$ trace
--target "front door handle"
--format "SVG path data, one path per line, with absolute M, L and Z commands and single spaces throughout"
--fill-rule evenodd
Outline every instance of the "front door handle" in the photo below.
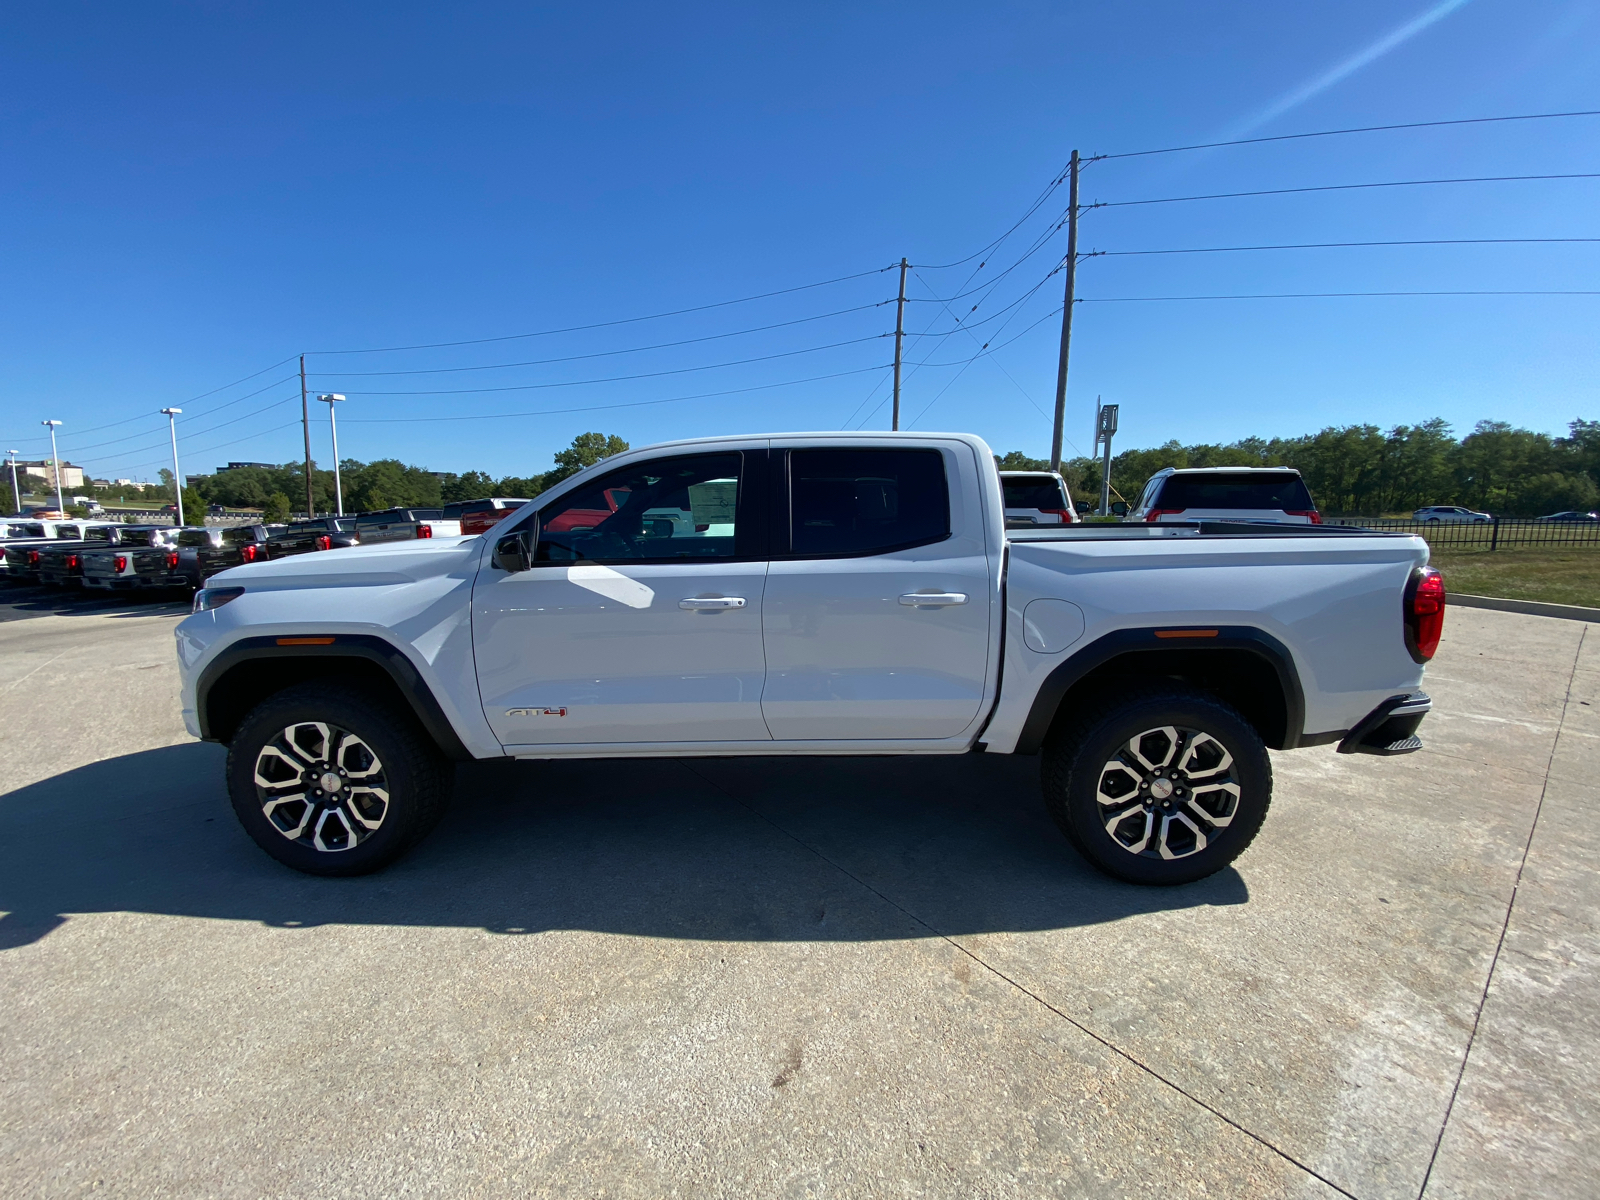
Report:
M 969 598 L 967 594 L 954 592 L 936 593 L 919 593 L 900 595 L 899 600 L 900 605 L 919 607 L 940 607 L 966 604 Z
M 680 609 L 691 611 L 713 611 L 744 608 L 747 600 L 742 597 L 695 597 L 680 600 L 679 605 Z

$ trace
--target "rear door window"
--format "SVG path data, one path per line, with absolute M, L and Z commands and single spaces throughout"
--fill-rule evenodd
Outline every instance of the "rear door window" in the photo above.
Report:
M 1168 478 L 1153 506 L 1163 509 L 1215 509 L 1309 511 L 1315 507 L 1300 475 L 1256 472 L 1239 472 L 1188 476 L 1175 475 Z
M 1004 507 L 1009 509 L 1062 510 L 1068 508 L 1062 484 L 1051 476 L 1031 477 L 1002 480 L 1004 495 Z
M 798 450 L 789 455 L 790 509 L 790 544 L 793 555 L 803 557 L 837 557 L 879 554 L 944 540 L 950 533 L 949 493 L 942 453 L 935 449 L 913 450 L 863 448 Z

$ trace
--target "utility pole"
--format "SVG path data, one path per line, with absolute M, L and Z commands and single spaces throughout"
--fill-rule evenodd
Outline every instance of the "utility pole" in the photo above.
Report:
M 302 398 L 302 407 L 306 478 L 306 502 L 308 518 L 315 516 L 312 485 L 312 457 L 309 424 L 308 401 L 304 357 L 302 354 L 299 358 L 299 369 Z
M 63 423 L 58 420 L 45 420 L 40 423 L 49 428 L 52 447 L 52 460 L 54 468 L 54 477 L 57 499 L 57 510 L 65 514 L 64 498 L 62 493 L 60 461 L 57 450 L 55 429 Z
M 342 487 L 334 405 L 346 399 L 343 394 L 323 394 L 318 397 L 319 401 L 328 403 L 329 407 L 335 477 L 336 497 L 336 514 L 343 517 L 342 496 Z
M 14 496 L 15 512 L 20 515 L 21 511 L 20 492 L 17 478 L 16 465 L 17 450 L 13 449 L 8 451 L 8 459 Z
M 900 430 L 900 404 L 903 332 L 903 320 L 908 262 L 904 256 L 900 263 L 899 292 L 897 306 L 897 325 L 895 337 L 895 346 L 893 384 L 892 430 Z
M 1059 354 L 1050 466 L 1050 470 L 1060 472 L 1072 319 L 1073 315 L 1077 250 L 1077 228 L 1079 212 L 1079 152 L 1075 149 L 1071 155 L 1069 170 L 1068 244 L 1065 265 L 1065 294 Z
M 182 408 L 163 408 L 160 413 L 169 416 L 169 423 L 173 456 L 173 471 L 177 526 L 181 527 L 185 524 L 182 494 L 182 479 L 180 471 L 175 429 L 175 416 L 182 413 Z
M 1102 405 L 1097 396 L 1097 410 L 1095 440 L 1097 446 L 1103 445 L 1101 497 L 1098 515 L 1103 516 L 1109 515 L 1110 476 L 1111 464 L 1111 448 L 1112 438 L 1118 427 L 1118 405 Z

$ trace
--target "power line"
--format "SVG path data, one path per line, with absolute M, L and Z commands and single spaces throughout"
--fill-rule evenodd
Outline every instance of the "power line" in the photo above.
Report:
M 1449 126 L 1579 117 L 1600 116 L 1600 110 L 1517 115 L 1420 122 L 1339 129 L 1242 139 L 1094 156 L 1099 160 L 1111 160 L 1232 146 L 1373 132 Z
M 254 440 L 282 430 L 300 426 L 299 419 L 260 432 L 235 439 L 228 442 L 186 451 L 187 454 L 203 455 L 244 442 Z M 153 466 L 166 466 L 166 459 L 160 459 L 144 463 L 130 464 L 128 469 Z
M 314 376 L 343 378 L 453 373 L 547 365 L 672 348 L 773 330 L 881 307 L 895 301 L 886 300 L 764 326 L 663 343 L 538 360 L 445 368 L 434 368 L 363 372 L 347 371 L 308 372 Z
M 1065 170 L 1053 180 L 1015 223 L 1001 236 L 979 251 L 960 259 L 944 264 L 918 264 L 919 269 L 937 270 L 954 268 L 981 256 L 989 255 L 1022 226 L 1067 179 L 1067 174 Z M 980 262 L 979 269 L 985 264 Z
M 1042 323 L 1061 314 L 1062 306 L 1058 305 L 1050 311 L 1037 319 L 1017 334 L 1006 340 L 997 344 L 991 342 L 982 344 L 981 351 L 987 351 L 991 356 L 1029 334 Z M 918 366 L 928 366 L 936 368 L 961 365 L 968 360 L 961 359 L 944 362 L 935 362 L 930 359 L 914 364 Z
M 893 364 L 881 365 L 799 379 L 671 398 L 514 413 L 456 415 L 444 417 L 384 418 L 349 418 L 346 423 L 429 423 L 478 420 L 492 420 L 595 411 L 675 403 L 690 400 L 727 396 L 821 381 L 874 371 L 888 370 Z
M 297 395 L 279 399 L 259 409 L 217 424 L 197 429 L 185 429 L 184 434 L 186 438 L 197 436 L 217 430 L 272 410 L 297 398 Z M 103 462 L 121 458 L 161 446 L 166 446 L 167 442 L 159 442 L 146 446 L 123 450 L 110 454 L 79 460 L 86 463 Z
M 457 395 L 514 391 L 539 390 L 655 378 L 744 365 L 828 350 L 874 341 L 893 335 L 881 333 L 825 345 L 738 360 L 638 374 L 582 380 L 553 382 L 497 387 L 462 389 L 422 390 L 395 392 L 378 391 L 350 392 L 346 394 L 369 396 L 416 396 Z
M 715 309 L 813 289 L 883 273 L 899 266 L 895 265 L 836 278 L 741 298 L 665 312 L 590 324 L 493 337 L 436 343 L 340 350 L 312 350 L 305 353 L 323 355 L 364 354 L 442 348 L 493 343 L 612 327 Z
M 1250 294 L 1228 295 L 1154 296 L 1118 297 L 1079 297 L 1077 303 L 1093 303 L 1162 301 L 1237 300 L 1304 298 L 1420 297 L 1457 296 L 1600 296 L 1600 290 L 1571 290 L 1555 291 L 1533 290 L 1475 290 L 1471 291 L 1393 291 L 1371 292 Z
M 225 404 L 216 407 L 203 414 L 196 414 L 207 416 L 214 414 L 243 401 L 258 395 L 262 392 L 268 390 L 292 379 L 294 375 L 273 382 L 261 388 L 254 392 L 248 393 Z M 96 449 L 128 440 L 127 436 L 85 446 L 68 447 L 72 454 L 80 454 L 84 451 Z M 222 426 L 208 426 L 204 431 L 222 427 Z M 106 456 L 100 458 L 86 461 L 103 461 Z M 132 420 L 144 419 L 144 416 L 127 419 Z M 128 423 L 128 421 L 113 423 L 118 425 Z M 233 422 L 223 422 L 224 426 Z M 148 414 L 145 416 L 153 416 L 157 414 Z M 112 426 L 103 426 L 102 428 L 109 428 Z M 137 434 L 129 436 L 136 437 Z
M 1248 251 L 1294 250 L 1332 248 L 1415 246 L 1438 245 L 1543 244 L 1600 243 L 1600 238 L 1483 238 L 1479 239 L 1441 239 L 1374 241 L 1239 246 L 1195 248 L 1106 251 L 1096 252 L 1101 256 L 1139 256 L 1197 254 Z
M 1561 180 L 1600 178 L 1600 172 L 1592 173 L 1527 175 L 1377 182 L 1278 189 L 1151 199 L 1102 202 L 1087 207 L 1114 207 L 1159 204 L 1204 200 L 1332 191 L 1432 185 L 1520 181 Z

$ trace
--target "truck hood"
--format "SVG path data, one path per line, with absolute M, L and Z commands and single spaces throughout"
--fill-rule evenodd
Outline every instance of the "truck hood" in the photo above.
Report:
M 483 543 L 482 536 L 459 536 L 411 540 L 304 553 L 287 558 L 232 567 L 215 575 L 205 582 L 207 587 L 239 586 L 251 591 L 265 591 L 327 587 L 392 586 L 474 569 Z

